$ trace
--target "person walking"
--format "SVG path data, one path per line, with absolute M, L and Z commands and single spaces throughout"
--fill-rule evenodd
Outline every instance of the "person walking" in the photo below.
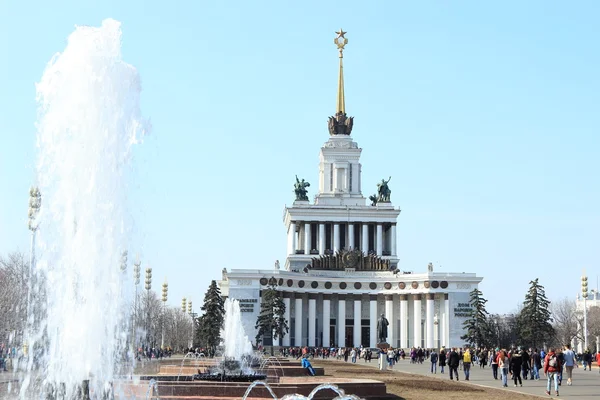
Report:
M 443 374 L 444 372 L 444 368 L 446 364 L 446 351 L 444 347 L 443 346 L 438 357 L 439 361 L 440 372 Z
M 539 353 L 537 348 L 535 348 L 531 357 L 533 378 L 532 379 L 538 380 L 540 379 L 539 372 L 542 368 L 542 359 L 540 353 Z
M 517 388 L 517 381 L 522 388 L 522 380 L 521 376 L 522 364 L 522 357 L 519 351 L 514 351 L 510 359 L 509 369 L 512 374 L 514 385 Z
M 464 352 L 463 355 L 463 367 L 466 381 L 469 381 L 470 374 L 471 360 L 471 354 L 470 349 L 471 348 L 467 347 Z
M 559 359 L 555 352 L 553 348 L 550 348 L 548 353 L 545 358 L 544 363 L 544 372 L 547 377 L 547 381 L 546 394 L 550 396 L 551 386 L 551 382 L 554 381 L 554 387 L 556 396 L 559 396 L 558 381 L 558 373 L 561 367 Z
M 492 367 L 492 371 L 494 379 L 497 380 L 498 378 L 498 365 L 497 358 L 499 349 L 497 348 L 491 352 L 490 361 Z
M 434 350 L 433 349 L 430 355 L 431 369 L 431 373 L 437 374 L 437 369 L 438 355 L 436 351 Z
M 573 367 L 577 366 L 575 353 L 571 349 L 571 345 L 567 344 L 563 353 L 564 367 L 566 371 L 567 379 L 567 384 L 568 386 L 572 385 L 572 377 Z
M 583 355 L 583 363 L 584 371 L 586 371 L 586 368 L 589 369 L 590 372 L 592 368 L 591 369 L 592 358 L 591 353 L 589 349 L 586 349 Z
M 459 380 L 458 369 L 460 358 L 458 353 L 457 353 L 455 348 L 452 348 L 452 349 L 448 357 L 448 366 L 450 371 L 449 376 L 450 374 L 450 379 L 453 380 L 453 377 L 455 374 L 457 382 Z
M 510 361 L 508 357 L 505 349 L 503 349 L 498 352 L 496 360 L 499 369 L 500 369 L 501 373 L 502 385 L 503 387 L 507 387 L 507 382 L 509 370 L 509 363 Z

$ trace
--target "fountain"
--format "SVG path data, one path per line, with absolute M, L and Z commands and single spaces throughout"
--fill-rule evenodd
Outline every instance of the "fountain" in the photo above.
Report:
M 127 186 L 132 146 L 137 144 L 146 126 L 140 115 L 140 81 L 136 69 L 122 61 L 120 22 L 108 19 L 99 27 L 78 27 L 69 37 L 65 50 L 50 61 L 37 87 L 37 95 L 40 111 L 37 141 L 39 152 L 37 176 L 43 201 L 39 216 L 38 243 L 32 246 L 38 257 L 33 266 L 31 300 L 28 307 L 28 331 L 26 337 L 29 351 L 21 368 L 24 372 L 17 385 L 20 399 L 136 399 L 161 396 L 190 398 L 208 396 L 227 398 L 276 397 L 291 399 L 337 397 L 350 398 L 343 393 L 350 391 L 380 398 L 386 392 L 384 383 L 368 380 L 278 375 L 266 382 L 267 375 L 256 374 L 249 368 L 260 365 L 242 328 L 238 301 L 228 301 L 224 332 L 224 357 L 219 367 L 222 374 L 218 380 L 195 380 L 195 376 L 183 379 L 162 380 L 160 376 L 140 377 L 132 375 L 130 361 L 134 356 L 128 349 L 127 307 L 133 285 L 127 279 L 122 261 L 129 244 L 131 219 L 127 209 Z M 14 397 L 12 382 L 8 382 L 1 398 Z M 276 368 L 304 372 L 299 366 L 288 367 L 284 359 Z M 272 360 L 263 365 L 276 365 Z
M 38 397 L 46 386 L 51 391 L 64 387 L 64 398 L 73 398 L 89 381 L 90 391 L 104 392 L 119 372 L 121 363 L 126 357 L 126 335 L 125 302 L 131 299 L 125 285 L 126 277 L 120 269 L 121 258 L 129 243 L 131 220 L 126 208 L 127 179 L 132 147 L 144 132 L 145 123 L 140 116 L 140 81 L 136 69 L 121 59 L 121 31 L 119 22 L 108 19 L 99 28 L 79 26 L 69 37 L 66 48 L 49 62 L 37 87 L 39 110 L 37 143 L 38 151 L 37 177 L 43 198 L 36 246 L 37 261 L 33 270 L 33 294 L 30 302 L 27 335 L 29 355 L 21 388 L 21 399 Z

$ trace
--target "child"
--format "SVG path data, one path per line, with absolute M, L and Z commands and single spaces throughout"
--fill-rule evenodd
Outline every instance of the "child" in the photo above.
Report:
M 302 358 L 302 367 L 306 369 L 311 376 L 315 376 L 315 371 L 310 362 L 307 356 L 306 356 Z

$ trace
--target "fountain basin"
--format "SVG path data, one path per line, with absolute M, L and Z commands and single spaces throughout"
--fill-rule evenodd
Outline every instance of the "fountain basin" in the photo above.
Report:
M 281 377 L 278 382 L 269 383 L 269 387 L 279 399 L 287 394 L 299 394 L 307 397 L 320 384 L 333 384 L 344 390 L 346 394 L 352 394 L 367 400 L 394 398 L 394 395 L 387 395 L 385 383 L 379 381 L 367 379 L 351 379 L 328 377 Z M 193 381 L 178 382 L 174 381 L 159 382 L 157 395 L 163 400 L 182 398 L 187 400 L 214 399 L 242 399 L 251 383 L 247 382 L 227 382 Z M 127 399 L 145 399 L 148 391 L 148 385 L 146 381 L 140 381 L 139 385 L 131 382 L 120 382 L 119 388 Z M 250 393 L 247 398 L 252 399 L 273 399 L 268 390 L 262 386 L 256 386 Z M 338 396 L 332 389 L 325 389 L 316 393 L 314 399 L 330 400 Z

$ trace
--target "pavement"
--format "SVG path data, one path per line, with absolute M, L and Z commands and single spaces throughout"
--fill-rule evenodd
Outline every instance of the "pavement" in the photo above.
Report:
M 528 380 L 523 380 L 523 387 L 514 387 L 509 374 L 508 388 L 502 388 L 502 384 L 500 378 L 500 372 L 498 380 L 494 380 L 491 367 L 481 368 L 477 365 L 472 367 L 469 381 L 464 381 L 464 371 L 458 370 L 460 382 L 464 382 L 470 384 L 502 389 L 509 392 L 513 391 L 526 394 L 534 395 L 549 398 L 545 393 L 547 380 L 543 374 L 540 374 L 540 380 L 536 381 Z M 573 382 L 572 386 L 567 386 L 566 381 L 566 373 L 561 386 L 559 386 L 560 398 L 564 399 L 585 400 L 596 400 L 600 399 L 600 369 L 594 364 L 592 371 L 586 370 L 586 372 L 581 365 L 573 370 Z M 429 376 L 441 379 L 449 379 L 448 368 L 445 368 L 445 373 L 441 374 L 438 367 L 437 375 L 430 372 L 431 363 L 427 360 L 421 364 L 411 364 L 409 358 L 398 362 L 391 370 L 401 373 L 402 372 Z M 358 364 L 374 368 L 378 368 L 378 359 L 373 359 L 370 363 L 363 360 L 356 360 Z M 556 398 L 552 384 L 551 396 Z M 314 363 L 317 364 L 316 358 Z

